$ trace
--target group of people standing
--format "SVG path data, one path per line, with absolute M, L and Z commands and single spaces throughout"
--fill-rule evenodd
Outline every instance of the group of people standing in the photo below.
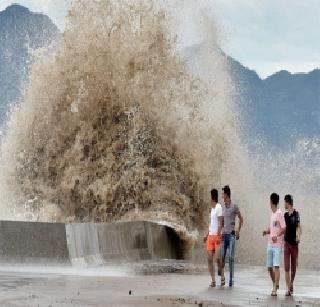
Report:
M 279 207 L 279 195 L 273 192 L 270 197 L 271 214 L 269 228 L 263 231 L 263 236 L 268 235 L 267 256 L 267 266 L 273 285 L 271 296 L 277 296 L 277 290 L 279 289 L 280 267 L 282 251 L 284 248 L 284 262 L 286 281 L 286 296 L 291 296 L 293 293 L 293 284 L 298 263 L 298 247 L 302 233 L 299 213 L 293 207 L 293 199 L 291 195 L 285 195 L 284 202 L 286 212 L 283 214 Z M 222 190 L 224 203 L 222 206 L 218 201 L 218 190 L 214 189 L 211 190 L 211 208 L 209 216 L 209 229 L 204 238 L 207 247 L 208 259 L 208 268 L 212 280 L 209 287 L 216 287 L 216 277 L 215 267 L 217 262 L 218 276 L 221 276 L 221 286 L 225 286 L 225 276 L 224 272 L 226 256 L 228 255 L 229 261 L 229 287 L 234 287 L 234 264 L 236 240 L 239 240 L 241 228 L 243 224 L 243 219 L 239 207 L 231 201 L 231 191 L 229 186 L 225 186 Z M 239 221 L 236 227 L 236 217 Z

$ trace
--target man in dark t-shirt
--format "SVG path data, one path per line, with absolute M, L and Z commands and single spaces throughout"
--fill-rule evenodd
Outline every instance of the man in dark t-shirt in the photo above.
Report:
M 299 213 L 293 207 L 293 199 L 291 195 L 286 195 L 284 199 L 285 203 L 285 208 L 287 211 L 284 216 L 286 225 L 285 239 L 284 252 L 284 261 L 286 280 L 286 288 L 287 286 L 286 296 L 291 296 L 293 292 L 293 282 L 295 277 L 297 264 L 298 264 L 298 244 L 299 246 L 301 232 L 300 217 Z M 290 266 L 291 268 L 291 277 L 290 274 Z

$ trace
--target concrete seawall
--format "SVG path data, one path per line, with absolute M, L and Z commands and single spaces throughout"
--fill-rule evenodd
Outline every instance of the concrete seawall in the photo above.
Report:
M 99 224 L 95 223 L 75 223 L 71 224 L 30 222 L 0 221 L 0 263 L 20 263 L 58 265 L 64 264 L 78 266 L 97 265 L 101 265 L 110 261 L 118 260 L 123 261 L 135 261 L 153 259 L 181 259 L 181 243 L 174 230 L 169 227 L 150 222 L 143 221 L 139 222 L 103 223 Z
M 149 222 L 141 221 L 143 222 L 126 222 L 106 224 L 83 223 L 73 224 L 67 224 L 66 229 L 69 252 L 71 262 L 75 265 L 79 265 L 102 264 L 108 261 L 117 260 L 130 261 L 134 261 L 150 259 L 177 259 L 180 257 L 179 252 L 179 243 L 174 235 L 172 230 L 168 227 Z
M 57 223 L 37 223 L 29 222 L 7 221 L 0 221 L 0 263 L 18 263 L 53 264 L 66 264 L 70 263 L 65 230 L 65 224 Z

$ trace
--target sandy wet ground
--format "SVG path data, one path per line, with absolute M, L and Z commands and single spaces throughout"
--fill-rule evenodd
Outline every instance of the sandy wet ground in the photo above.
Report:
M 184 274 L 134 275 L 130 269 L 122 266 L 114 266 L 106 268 L 78 269 L 70 268 L 8 267 L 0 267 L 0 306 L 146 306 L 207 306 L 236 305 L 246 306 L 250 305 L 261 306 L 320 306 L 320 272 L 315 272 L 304 270 L 298 272 L 295 288 L 294 298 L 286 299 L 284 295 L 284 281 L 282 277 L 278 298 L 270 298 L 271 285 L 264 267 L 237 267 L 236 282 L 234 289 L 224 288 L 208 289 L 209 279 L 206 274 Z

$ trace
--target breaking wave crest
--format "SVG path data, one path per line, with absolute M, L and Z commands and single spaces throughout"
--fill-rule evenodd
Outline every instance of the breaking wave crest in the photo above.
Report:
M 164 8 L 152 1 L 80 1 L 75 3 L 69 13 L 68 26 L 53 55 L 40 56 L 33 67 L 21 106 L 14 111 L 8 124 L 8 131 L 2 145 L 2 170 L 1 187 L 5 192 L 6 198 L 2 202 L 7 210 L 7 216 L 17 219 L 65 221 L 107 221 L 141 219 L 160 221 L 170 224 L 182 232 L 191 234 L 205 227 L 207 220 L 208 192 L 211 187 L 221 185 L 223 173 L 227 176 L 227 163 L 231 148 L 237 144 L 231 103 L 228 94 L 231 90 L 229 77 L 225 67 L 225 60 L 213 38 L 203 45 L 201 65 L 206 68 L 200 73 L 192 74 L 186 67 L 186 62 L 177 54 L 175 36 L 170 26 L 170 16 Z M 209 55 L 210 61 L 204 63 Z

